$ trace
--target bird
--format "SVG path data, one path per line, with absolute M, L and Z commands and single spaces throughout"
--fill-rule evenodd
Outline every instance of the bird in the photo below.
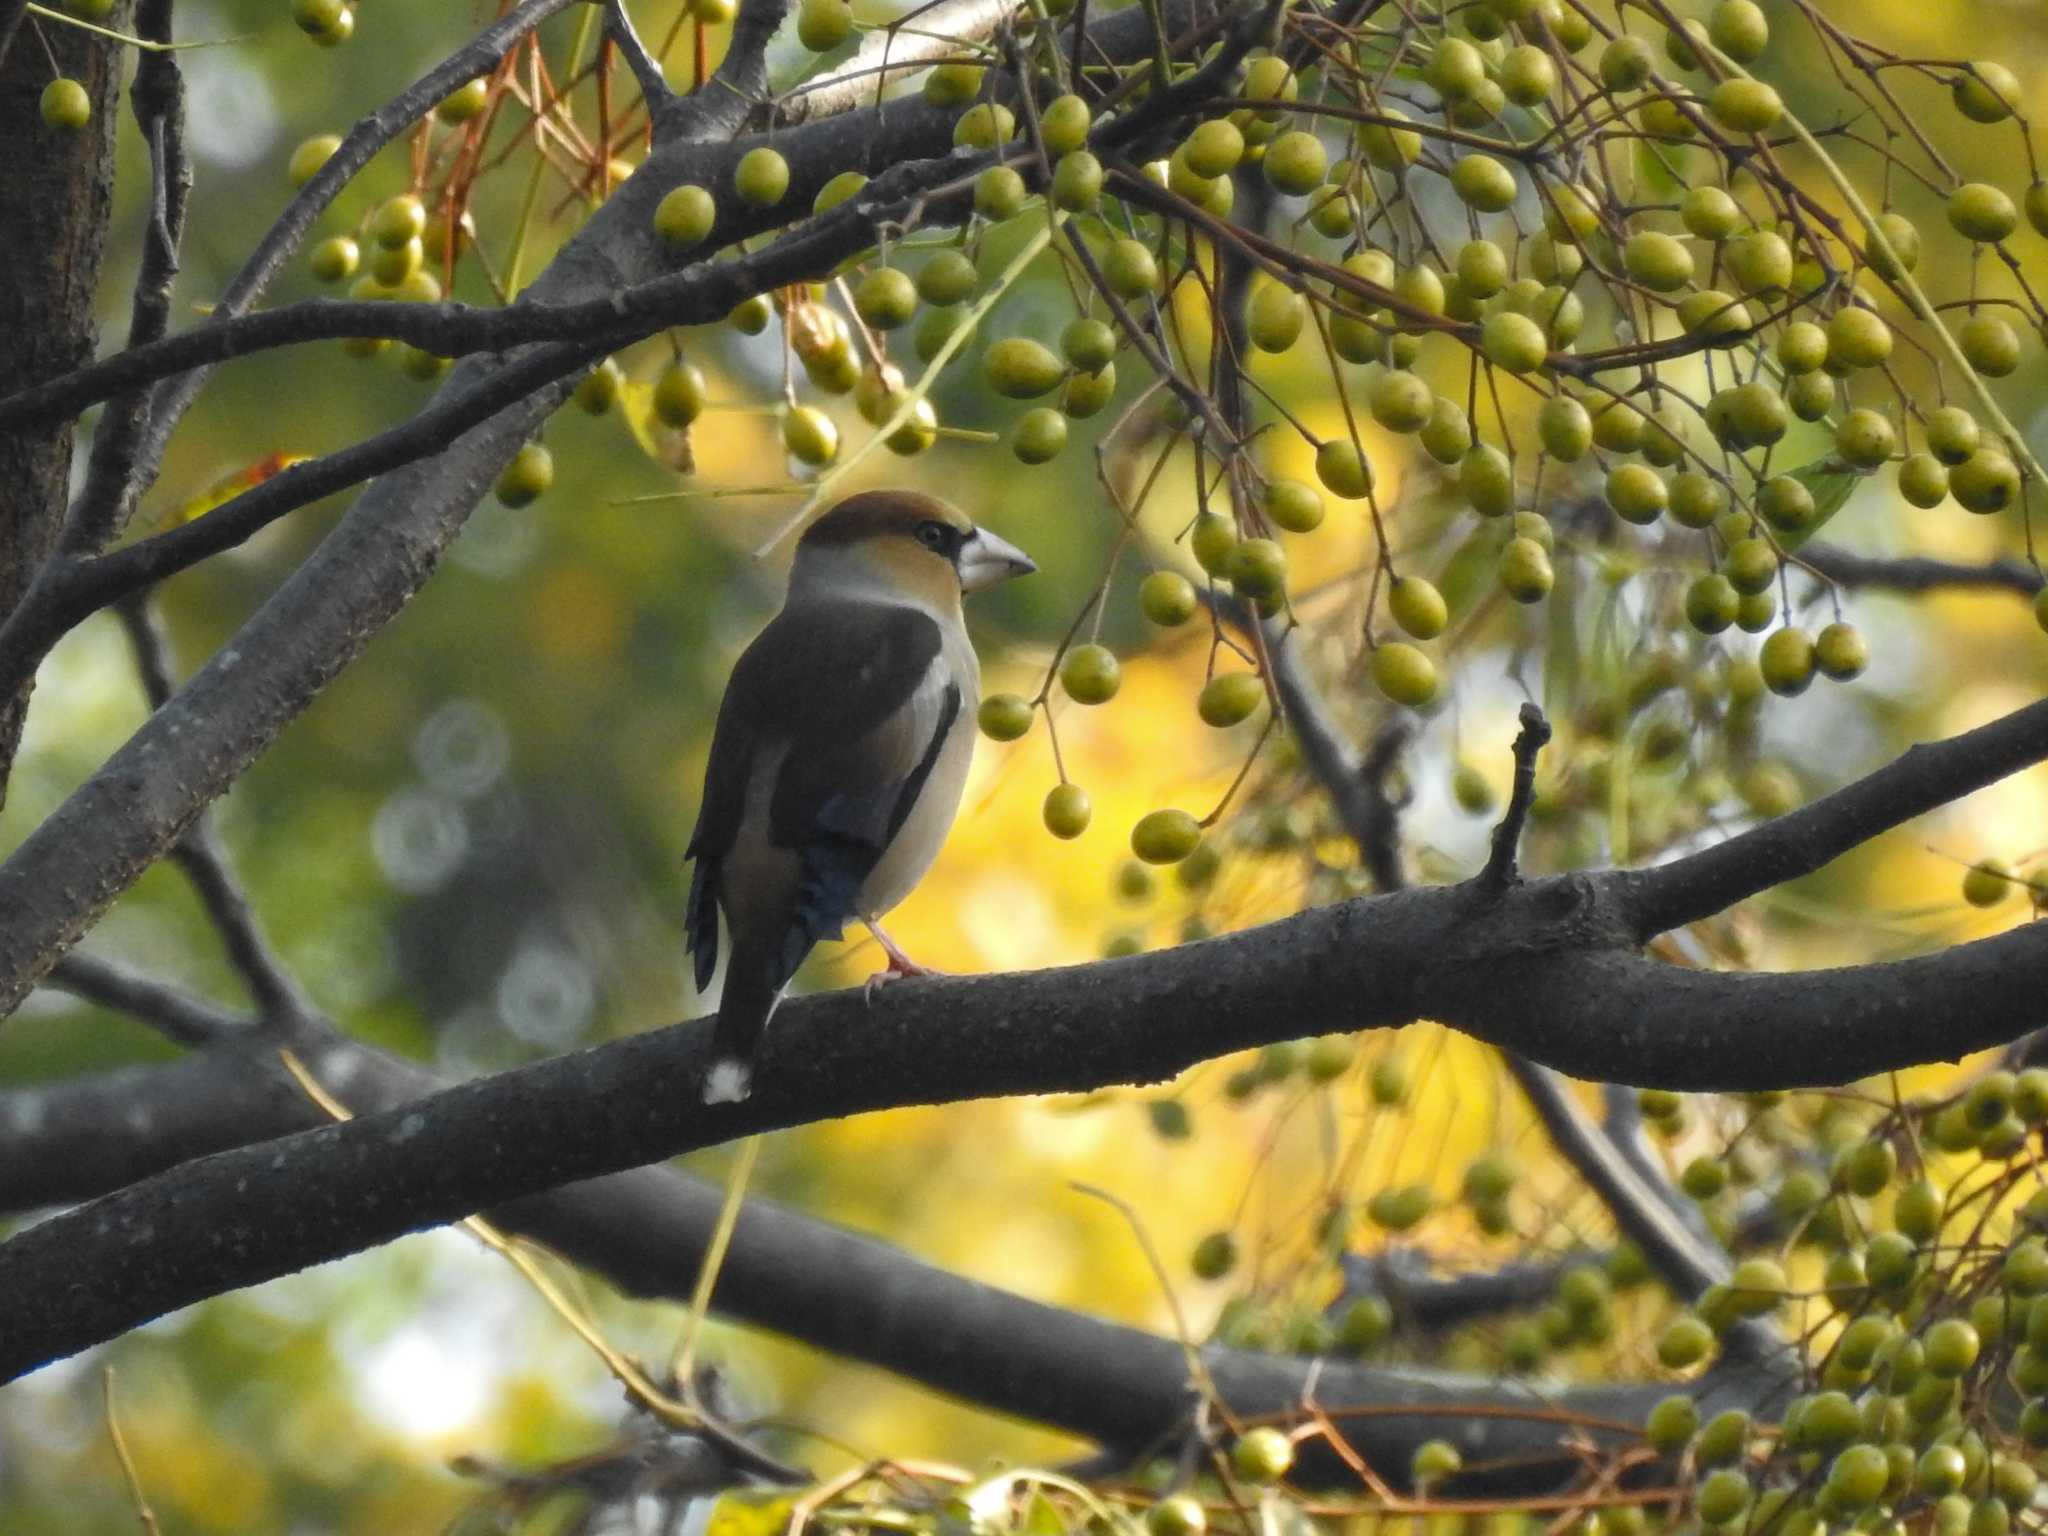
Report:
M 884 977 L 924 974 L 878 926 L 931 868 L 955 817 L 972 757 L 980 685 L 978 659 L 965 629 L 962 596 L 1037 570 L 1030 557 L 934 495 L 892 488 L 841 499 L 813 523 L 798 541 L 783 607 L 737 659 L 717 714 L 698 818 L 685 854 L 694 864 L 684 921 L 698 992 L 708 990 L 719 960 L 722 912 L 729 954 L 702 1098 L 707 1105 L 740 1101 L 750 1093 L 756 1052 L 787 984 L 809 951 L 857 919 L 872 931 L 889 959 Z

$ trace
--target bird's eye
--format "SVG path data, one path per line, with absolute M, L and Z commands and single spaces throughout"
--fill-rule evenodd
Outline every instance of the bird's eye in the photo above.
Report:
M 927 547 L 936 550 L 944 549 L 948 541 L 951 531 L 945 524 L 935 521 L 929 521 L 919 525 L 915 535 L 921 543 Z

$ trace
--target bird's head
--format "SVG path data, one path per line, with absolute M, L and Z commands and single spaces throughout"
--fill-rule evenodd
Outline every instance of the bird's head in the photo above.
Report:
M 791 591 L 879 587 L 944 610 L 956 604 L 963 592 L 976 591 L 1037 570 L 1034 562 L 1016 547 L 974 524 L 962 511 L 934 497 L 903 489 L 859 493 L 834 505 L 805 532 L 796 549 Z

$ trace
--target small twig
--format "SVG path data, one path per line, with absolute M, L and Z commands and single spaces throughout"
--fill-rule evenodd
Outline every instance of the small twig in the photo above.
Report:
M 1158 1282 L 1173 1319 L 1175 1335 L 1184 1353 L 1190 1382 L 1205 1403 L 1212 1404 L 1229 1426 L 1233 1435 L 1242 1431 L 1222 1395 L 1194 1338 L 1168 1271 L 1134 1207 L 1113 1192 L 1082 1181 L 1074 1181 L 1071 1186 L 1078 1192 L 1104 1202 L 1120 1213 L 1131 1230 Z
M 127 966 L 73 950 L 60 958 L 44 979 L 44 984 L 104 1008 L 136 1018 L 176 1044 L 199 1049 L 248 1033 L 257 1021 L 157 980 Z
M 103 1367 L 102 1376 L 107 1433 L 123 1473 L 141 1527 L 147 1536 L 157 1536 L 160 1527 L 141 1484 L 139 1475 L 120 1428 L 115 1401 L 115 1373 L 112 1366 Z
M 264 1021 L 274 1028 L 296 1030 L 316 1017 L 313 1005 L 270 946 L 234 873 L 209 811 L 195 821 L 171 852 L 198 894 L 232 962 L 248 988 Z M 162 708 L 175 688 L 166 641 L 149 611 L 147 593 L 136 593 L 117 603 L 117 612 L 128 634 L 150 708 Z
M 1489 859 L 1477 879 L 1481 889 L 1496 893 L 1518 883 L 1517 854 L 1519 839 L 1533 799 L 1535 771 L 1539 752 L 1551 740 L 1552 728 L 1537 704 L 1525 701 L 1519 712 L 1520 729 L 1512 748 L 1516 766 L 1510 798 L 1502 819 L 1494 831 Z
M 624 0 L 606 0 L 606 33 L 623 56 L 641 90 L 657 142 L 667 134 L 673 122 L 678 96 L 668 85 L 660 65 L 651 55 L 636 30 Z
M 719 1215 L 700 1267 L 684 1327 L 679 1337 L 668 1375 L 679 1391 L 692 1396 L 694 1354 L 759 1150 L 761 1139 L 758 1135 L 744 1138 L 729 1177 Z

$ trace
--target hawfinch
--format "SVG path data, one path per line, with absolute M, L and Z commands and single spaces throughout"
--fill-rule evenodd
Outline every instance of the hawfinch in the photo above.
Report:
M 783 608 L 738 659 L 719 710 L 697 824 L 687 851 L 695 863 L 685 924 L 698 990 L 709 987 L 719 954 L 718 913 L 725 913 L 730 955 L 716 1026 L 717 1056 L 702 1089 L 706 1104 L 746 1098 L 757 1045 L 785 987 L 810 949 L 858 918 L 888 953 L 891 975 L 918 971 L 875 924 L 907 895 L 933 862 L 955 816 L 972 756 L 979 691 L 978 662 L 964 626 L 961 596 L 1037 569 L 1028 557 L 940 500 L 913 492 L 877 490 L 842 500 L 809 528 L 798 545 Z

